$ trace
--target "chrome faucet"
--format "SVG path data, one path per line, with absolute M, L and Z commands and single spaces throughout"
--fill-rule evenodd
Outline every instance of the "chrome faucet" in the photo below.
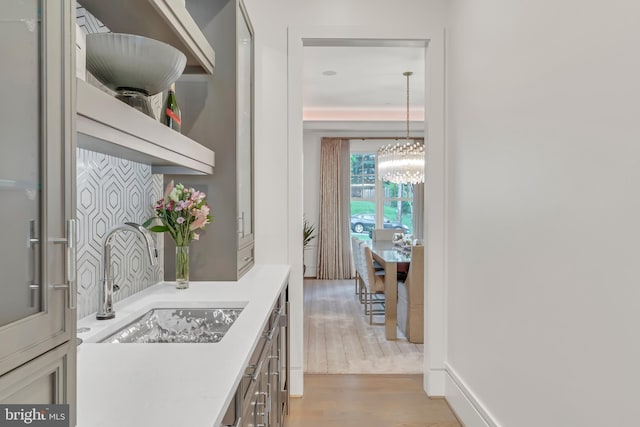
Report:
M 145 228 L 138 224 L 130 222 L 118 225 L 111 229 L 107 234 L 104 240 L 103 249 L 103 275 L 99 289 L 99 305 L 96 317 L 99 320 L 105 320 L 115 318 L 115 312 L 113 308 L 113 296 L 114 292 L 119 290 L 119 286 L 114 283 L 114 278 L 111 272 L 111 241 L 118 232 L 125 231 L 134 231 L 146 244 L 151 265 L 156 265 L 158 256 L 153 239 L 150 232 Z

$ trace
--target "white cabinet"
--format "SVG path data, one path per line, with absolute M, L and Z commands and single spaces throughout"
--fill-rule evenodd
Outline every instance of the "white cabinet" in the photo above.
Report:
M 51 403 L 51 397 L 58 403 L 70 403 L 72 416 L 75 411 L 75 357 L 70 357 L 69 348 L 75 347 L 75 300 L 75 239 L 73 218 L 75 214 L 75 136 L 73 132 L 73 78 L 72 66 L 74 4 L 63 0 L 0 0 L 2 15 L 0 22 L 0 56 L 4 59 L 0 71 L 0 81 L 4 82 L 3 95 L 8 102 L 0 115 L 0 126 L 3 130 L 0 163 L 0 193 L 4 207 L 0 212 L 0 221 L 3 225 L 0 288 L 0 402 L 8 401 L 15 402 L 28 394 L 33 403 Z M 64 357 L 64 368 L 55 371 L 56 390 L 50 388 L 52 378 L 49 373 L 28 368 L 38 360 L 51 360 Z M 23 374 L 31 378 L 30 385 L 12 380 Z M 59 348 L 67 356 L 51 356 L 54 348 Z

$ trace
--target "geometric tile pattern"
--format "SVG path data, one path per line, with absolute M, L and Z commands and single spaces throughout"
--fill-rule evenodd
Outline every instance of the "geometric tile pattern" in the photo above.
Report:
M 77 275 L 78 281 L 78 317 L 82 318 L 97 311 L 99 282 L 102 275 L 102 250 L 104 238 L 111 228 L 124 222 L 135 222 L 140 224 L 153 215 L 153 204 L 163 195 L 163 176 L 151 173 L 151 166 L 83 149 L 77 149 L 77 203 L 78 235 L 77 257 L 78 263 Z M 163 280 L 164 235 L 153 233 L 159 257 L 156 267 L 150 264 L 145 247 L 133 232 L 121 232 L 112 239 L 112 271 L 115 275 L 115 281 L 121 289 L 114 295 L 116 302 Z

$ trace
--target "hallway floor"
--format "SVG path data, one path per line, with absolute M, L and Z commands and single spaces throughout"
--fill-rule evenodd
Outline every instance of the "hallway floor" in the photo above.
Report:
M 287 418 L 286 427 L 461 427 L 444 399 L 431 399 L 425 395 L 422 385 L 422 375 L 335 375 L 305 374 L 305 395 L 301 398 L 291 398 L 290 414 Z
M 414 344 L 407 341 L 398 329 L 398 340 L 389 340 L 385 339 L 384 315 L 374 316 L 374 325 L 369 325 L 368 316 L 363 315 L 363 309 L 354 290 L 354 280 L 304 280 L 304 331 L 305 373 L 320 374 L 324 373 L 333 374 L 420 374 L 424 371 L 423 344 Z

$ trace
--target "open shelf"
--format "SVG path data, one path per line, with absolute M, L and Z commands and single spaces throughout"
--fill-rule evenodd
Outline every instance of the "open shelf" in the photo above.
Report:
M 171 45 L 185 54 L 187 59 L 186 73 L 212 74 L 215 63 L 215 52 L 185 7 L 176 0 L 82 0 L 78 2 L 113 32 L 140 35 L 161 41 Z
M 189 174 L 212 174 L 215 160 L 214 152 L 129 106 L 97 88 L 77 78 L 77 117 L 78 147 L 144 163 L 151 164 L 154 173 Z

